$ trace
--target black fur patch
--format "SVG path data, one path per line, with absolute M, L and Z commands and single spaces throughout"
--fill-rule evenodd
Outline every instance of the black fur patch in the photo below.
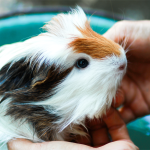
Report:
M 26 58 L 25 58 L 16 62 L 11 65 L 11 63 L 8 64 L 3 67 L 0 71 L 0 95 L 4 95 L 4 97 L 1 101 L 0 103 L 4 101 L 5 99 L 9 97 L 13 99 L 9 105 L 9 108 L 6 114 L 12 116 L 16 121 L 16 119 L 20 119 L 20 120 L 24 119 L 34 127 L 36 133 L 37 133 L 38 137 L 45 141 L 53 140 L 53 131 L 56 126 L 52 123 L 56 121 L 61 118 L 59 116 L 55 114 L 51 114 L 52 108 L 50 108 L 48 112 L 43 106 L 30 105 L 26 103 L 34 102 L 43 101 L 54 94 L 55 94 L 53 90 L 57 85 L 61 83 L 63 79 L 65 79 L 67 75 L 71 72 L 72 68 L 66 69 L 68 70 L 62 71 L 58 66 L 57 68 L 54 64 L 50 66 L 47 66 L 47 64 L 43 64 L 40 68 L 36 67 L 39 65 L 33 65 L 29 62 L 25 62 Z
M 53 89 L 59 84 L 60 84 L 63 79 L 71 72 L 72 68 L 66 69 L 68 70 L 62 71 L 58 66 L 57 68 L 54 64 L 50 66 L 45 65 L 44 63 L 38 70 L 36 66 L 32 68 L 29 62 L 25 62 L 25 59 L 23 59 L 11 65 L 10 67 L 11 63 L 8 64 L 3 67 L 0 71 L 0 95 L 5 93 L 6 98 L 7 97 L 12 97 L 14 98 L 13 102 L 23 103 L 27 103 L 32 102 L 45 100 L 48 97 L 52 96 L 54 93 Z M 5 99 L 4 97 L 3 100 Z
M 12 105 L 7 112 L 6 116 L 7 115 L 10 115 L 14 117 L 15 120 L 21 119 L 20 120 L 22 121 L 20 122 L 21 124 L 23 119 L 26 119 L 23 121 L 26 121 L 34 127 L 35 131 L 39 138 L 45 141 L 50 141 L 54 140 L 54 130 L 56 130 L 56 124 L 55 126 L 54 122 L 60 119 L 60 116 L 58 116 L 47 111 L 41 106 L 29 105 Z M 52 109 L 51 107 L 50 112 Z

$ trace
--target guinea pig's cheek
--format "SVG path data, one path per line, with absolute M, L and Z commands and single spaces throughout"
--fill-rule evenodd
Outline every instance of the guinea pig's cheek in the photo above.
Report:
M 117 56 L 113 53 L 111 57 L 109 57 L 110 59 L 109 58 L 110 62 L 110 66 L 113 66 L 112 69 L 114 71 L 117 73 L 125 73 L 126 72 L 127 64 L 127 60 L 125 52 L 125 51 L 120 45 L 120 48 L 118 50 L 120 51 L 120 55 L 118 56 Z

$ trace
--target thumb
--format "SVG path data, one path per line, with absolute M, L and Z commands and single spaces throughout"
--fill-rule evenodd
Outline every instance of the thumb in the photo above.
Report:
M 93 150 L 93 148 L 85 145 L 68 142 L 62 141 L 53 141 L 49 142 L 37 143 L 32 143 L 31 141 L 24 139 L 17 139 L 15 140 L 11 140 L 8 144 L 8 150 L 82 150 L 80 149 L 85 150 Z
M 9 150 L 21 150 L 19 149 L 25 150 L 29 150 L 30 149 L 31 150 L 31 148 L 33 144 L 31 141 L 24 139 L 12 139 L 14 140 L 10 140 L 7 145 L 8 149 Z
M 139 148 L 133 144 L 130 140 L 119 140 L 121 141 L 117 141 L 109 143 L 103 146 L 96 149 L 97 150 L 139 150 Z
M 18 139 L 14 140 L 11 140 L 8 144 L 8 149 L 11 150 L 95 150 L 122 150 L 126 149 L 127 150 L 140 150 L 129 140 L 122 140 L 114 142 L 109 143 L 103 146 L 98 148 L 94 148 L 84 145 L 80 144 L 72 143 L 61 141 L 56 141 L 40 143 L 32 143 L 32 142 L 25 139 Z
M 107 32 L 103 34 L 104 37 L 113 41 L 117 43 L 122 45 L 125 44 L 127 44 L 122 42 L 128 42 L 128 38 L 126 38 L 127 34 L 126 36 L 127 31 L 128 23 L 127 21 L 120 21 L 116 23 L 107 31 Z

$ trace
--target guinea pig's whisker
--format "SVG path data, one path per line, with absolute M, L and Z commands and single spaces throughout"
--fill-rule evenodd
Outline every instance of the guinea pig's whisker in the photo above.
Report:
M 129 49 L 125 49 L 125 54 L 127 54 L 130 50 Z
M 129 45 L 127 48 L 128 49 L 131 47 L 136 40 L 136 37 Z
M 50 128 L 51 127 L 47 127 L 38 132 L 42 132 L 40 131 L 44 132 L 39 136 L 39 138 L 43 136 Z
M 129 38 L 130 37 L 123 37 L 121 40 L 120 45 L 124 48 L 122 49 L 126 49 L 126 46 L 128 42 Z
M 134 38 L 127 48 L 128 50 L 133 44 L 134 42 L 135 44 L 135 40 L 136 41 L 138 37 L 138 32 L 136 38 Z
M 126 38 L 125 36 L 123 48 L 126 49 L 127 43 L 128 45 L 129 37 L 128 35 Z
M 88 133 L 88 130 L 84 123 L 81 123 L 81 125 Z

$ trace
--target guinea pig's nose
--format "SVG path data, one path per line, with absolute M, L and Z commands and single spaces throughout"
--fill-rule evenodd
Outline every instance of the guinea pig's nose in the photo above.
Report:
M 124 70 L 126 66 L 126 64 L 122 64 L 121 66 L 120 64 L 119 70 Z

